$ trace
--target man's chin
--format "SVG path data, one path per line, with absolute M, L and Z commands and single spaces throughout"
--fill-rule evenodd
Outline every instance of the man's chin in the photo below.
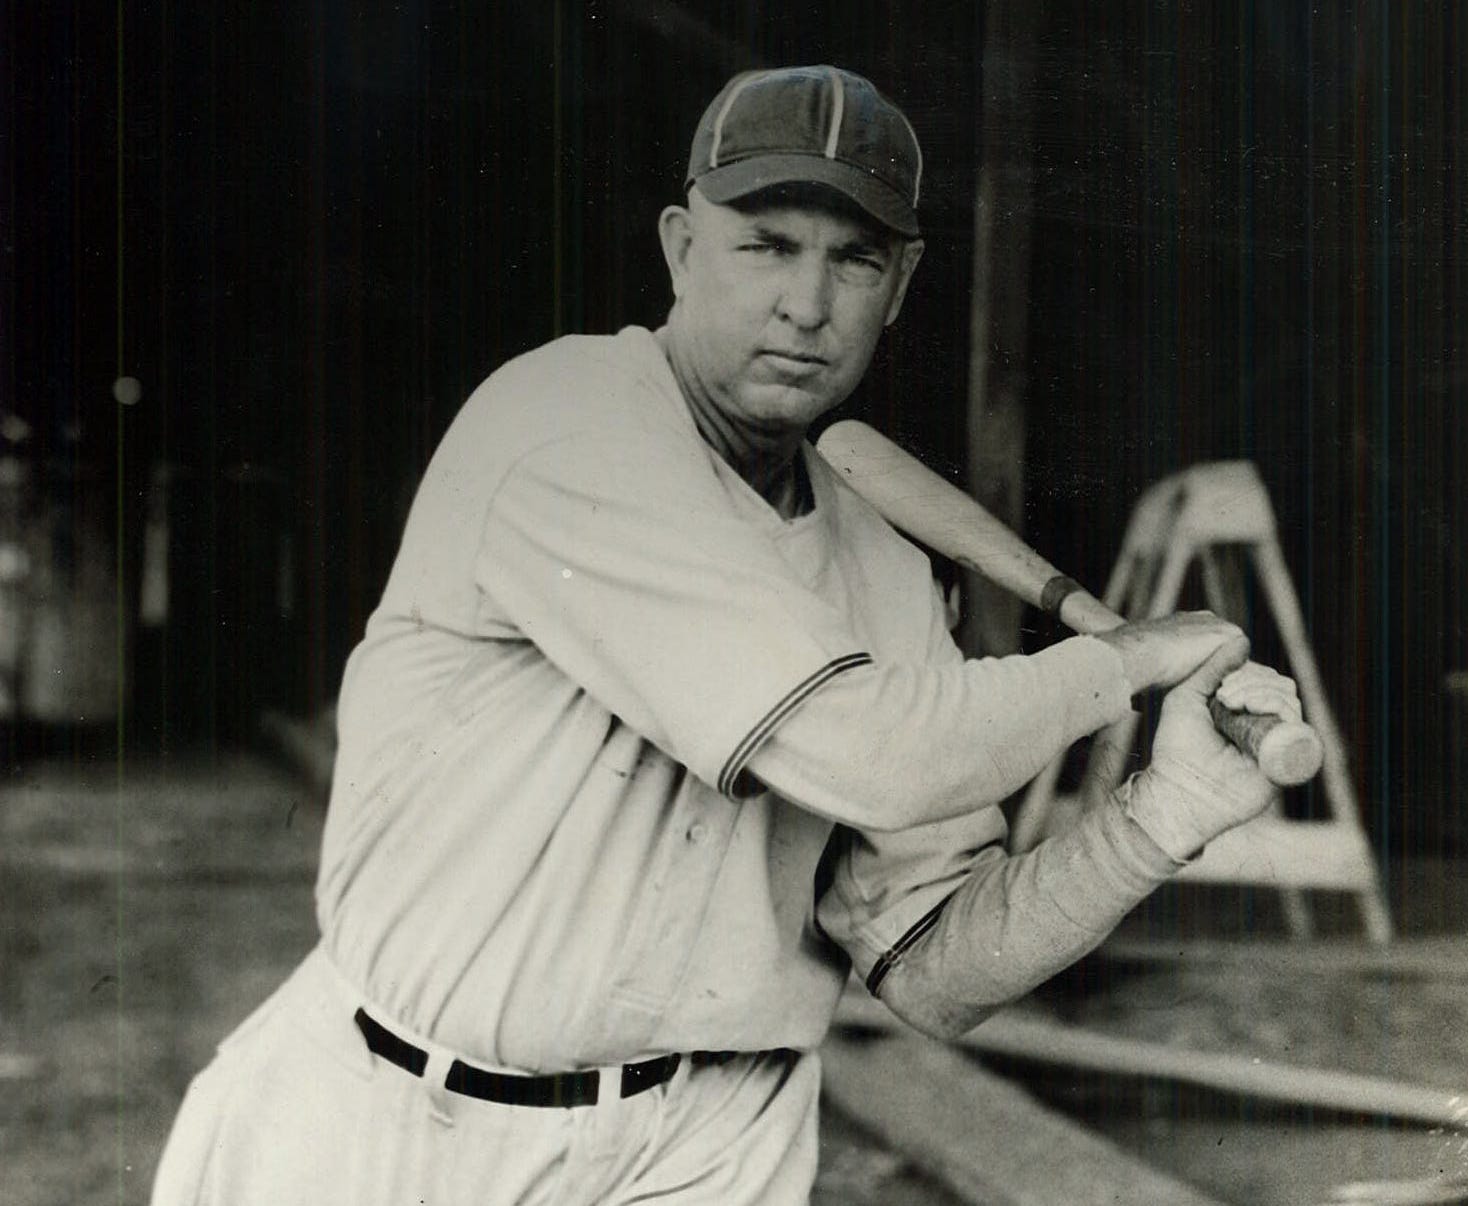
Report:
M 778 386 L 768 385 L 751 390 L 745 410 L 748 420 L 752 426 L 764 433 L 773 435 L 794 430 L 802 432 L 829 410 L 835 407 L 843 399 L 831 397 L 829 393 L 787 385 Z

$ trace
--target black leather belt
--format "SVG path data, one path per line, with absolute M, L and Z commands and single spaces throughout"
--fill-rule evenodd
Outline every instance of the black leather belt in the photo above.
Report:
M 536 1107 L 567 1108 L 597 1103 L 600 1089 L 600 1073 L 595 1070 L 536 1076 L 521 1076 L 482 1070 L 455 1058 L 445 1078 L 445 1089 L 470 1097 L 499 1103 Z M 370 1051 L 420 1078 L 428 1064 L 428 1052 L 392 1033 L 359 1008 L 353 1017 Z M 621 1066 L 620 1097 L 629 1098 L 670 1080 L 682 1060 L 678 1053 Z

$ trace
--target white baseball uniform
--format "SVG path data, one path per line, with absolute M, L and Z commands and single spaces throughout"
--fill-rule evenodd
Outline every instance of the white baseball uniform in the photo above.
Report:
M 786 522 L 702 441 L 654 334 L 632 327 L 615 336 L 565 338 L 506 365 L 468 399 L 422 482 L 386 592 L 347 668 L 339 708 L 340 742 L 317 891 L 322 947 L 196 1081 L 165 1156 L 155 1201 L 417 1201 L 558 1201 L 801 1202 L 814 1172 L 815 1048 L 851 966 L 875 990 L 922 936 L 940 931 L 955 963 L 974 948 L 1004 957 L 959 977 L 970 994 L 977 974 L 1004 1000 L 1078 956 L 1174 866 L 1115 809 L 1056 855 L 1006 861 L 999 802 L 1068 744 L 1127 710 L 1119 658 L 1100 641 L 1076 637 L 1030 657 L 965 662 L 951 641 L 925 556 L 891 531 L 807 445 L 802 452 L 815 507 Z M 682 1059 L 671 1079 L 635 1096 L 562 1109 L 481 1101 L 443 1090 L 443 1069 L 457 1059 L 492 1074 L 555 1074 L 707 1051 L 744 1053 L 730 1061 Z M 359 1007 L 428 1061 L 418 1074 L 370 1053 L 352 1020 Z

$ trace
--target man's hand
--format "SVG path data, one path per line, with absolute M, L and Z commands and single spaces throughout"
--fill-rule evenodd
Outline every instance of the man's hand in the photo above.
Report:
M 1165 698 L 1148 768 L 1128 781 L 1120 791 L 1129 813 L 1168 854 L 1180 862 L 1195 856 L 1212 837 L 1263 812 L 1273 797 L 1274 789 L 1252 760 L 1216 732 L 1206 704 L 1216 690 L 1221 701 L 1233 708 L 1299 721 L 1301 713 L 1294 681 L 1260 665 L 1244 665 L 1249 645 L 1241 636 L 1222 645 L 1197 670 L 1172 689 Z
M 1206 611 L 1179 612 L 1161 619 L 1134 622 L 1095 635 L 1120 653 L 1131 696 L 1138 695 L 1153 687 L 1170 687 L 1180 682 L 1195 671 L 1221 647 L 1242 644 L 1243 656 L 1247 656 L 1248 640 L 1238 627 Z

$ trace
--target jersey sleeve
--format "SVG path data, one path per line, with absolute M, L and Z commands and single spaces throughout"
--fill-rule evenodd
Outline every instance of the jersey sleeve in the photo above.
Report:
M 1008 856 L 997 843 L 979 851 L 955 884 L 946 880 L 947 894 L 899 935 L 874 942 L 873 920 L 851 923 L 839 897 L 827 891 L 818 911 L 823 927 L 852 954 L 855 969 L 873 995 L 879 995 L 903 1016 L 936 1033 L 963 1033 L 1000 1007 L 1024 995 L 1096 947 L 1132 909 L 1180 868 L 1126 813 L 1120 799 L 1111 798 L 1087 812 L 1073 828 L 1020 855 Z
M 573 681 L 707 783 L 734 798 L 765 787 L 812 812 L 860 828 L 894 830 L 959 816 L 1002 798 L 1032 776 L 1068 743 L 1125 714 L 1128 702 L 1118 654 L 1094 638 L 1074 638 L 1027 658 L 875 661 L 840 612 L 805 585 L 768 536 L 734 509 L 701 449 L 658 429 L 640 435 L 581 433 L 544 444 L 517 460 L 489 502 L 474 577 L 489 602 Z
M 928 823 L 895 832 L 840 830 L 833 838 L 833 873 L 817 907 L 822 930 L 846 950 L 859 977 L 883 976 L 883 967 L 934 925 L 947 901 L 987 851 L 1000 849 L 1007 835 L 1007 823 L 1001 810 L 992 803 L 947 821 Z M 948 630 L 942 595 L 934 582 L 927 623 L 927 657 L 933 666 L 959 667 L 965 659 Z
M 805 703 L 762 745 L 749 764 L 750 774 L 788 800 L 861 829 L 891 831 L 960 816 L 997 803 L 1022 786 L 1071 743 L 1126 714 L 1130 705 L 1118 654 L 1094 637 L 1075 637 L 1030 655 L 949 661 L 941 664 L 879 663 L 851 670 Z
M 969 814 L 893 832 L 845 829 L 834 835 L 829 881 L 816 906 L 823 931 L 849 954 L 855 972 L 875 996 L 895 970 L 903 969 L 905 984 L 938 999 L 944 1011 L 987 1009 L 1018 996 L 1089 950 L 1131 906 L 1176 869 L 1143 834 L 1109 806 L 1065 839 L 1013 859 L 1006 852 L 1007 823 L 996 796 Z M 964 658 L 945 627 L 941 600 L 936 598 L 929 622 L 928 656 L 935 667 L 962 665 Z M 1036 744 L 1046 746 L 1046 734 L 1036 733 Z M 1071 678 L 1070 695 L 1082 685 Z
M 524 455 L 508 470 L 489 503 L 474 575 L 490 606 L 600 703 L 710 785 L 733 795 L 740 766 L 781 723 L 830 682 L 872 662 L 838 612 L 803 585 L 769 538 L 734 509 L 704 450 L 679 434 L 651 426 L 645 429 L 582 432 L 551 441 Z

